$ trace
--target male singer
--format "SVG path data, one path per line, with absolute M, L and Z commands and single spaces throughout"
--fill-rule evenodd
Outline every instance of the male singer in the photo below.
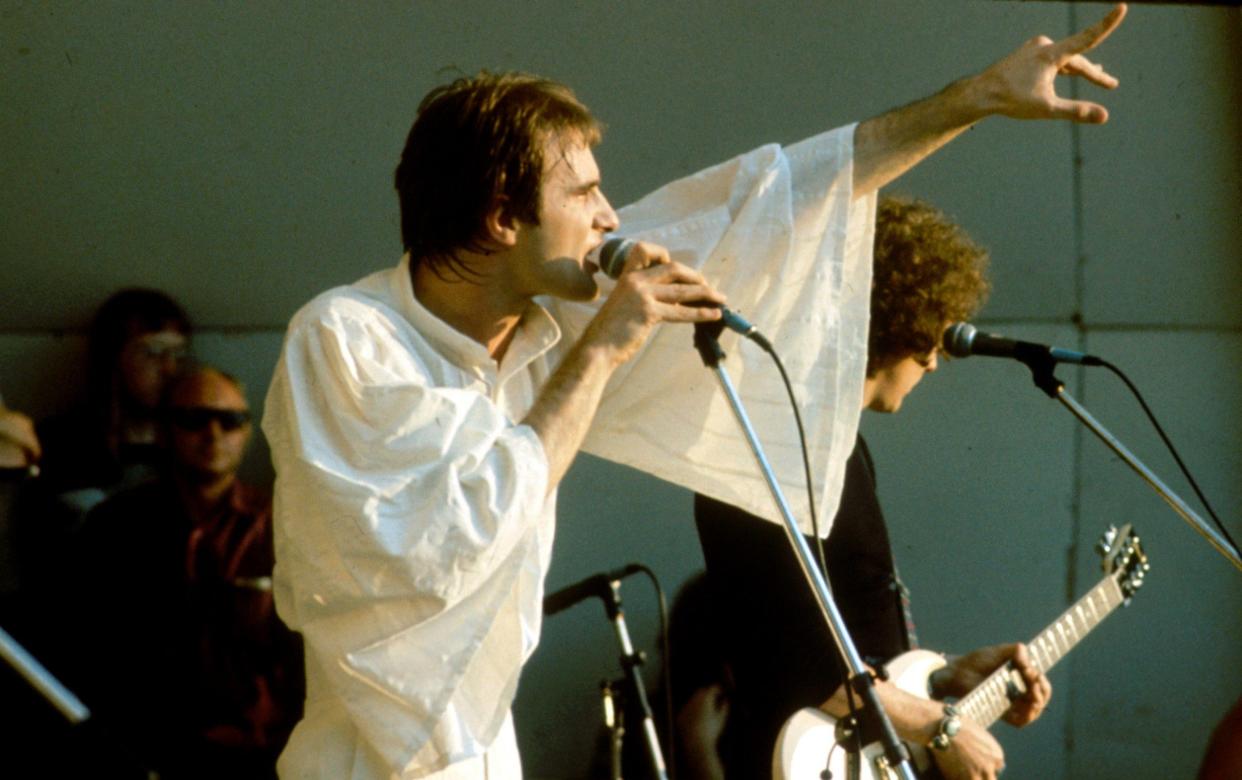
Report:
M 267 401 L 263 425 L 276 464 L 276 597 L 280 615 L 305 638 L 308 691 L 305 713 L 280 761 L 282 776 L 302 778 L 521 777 L 510 710 L 522 664 L 538 642 L 543 580 L 551 553 L 557 485 L 579 448 L 651 470 L 695 490 L 732 500 L 739 490 L 761 501 L 764 488 L 736 476 L 747 453 L 732 440 L 729 412 L 714 400 L 685 328 L 655 329 L 655 324 L 714 321 L 719 311 L 684 304 L 725 301 L 717 286 L 804 360 L 793 371 L 795 381 L 831 388 L 805 413 L 818 470 L 838 473 L 852 442 L 865 355 L 866 292 L 875 190 L 990 114 L 1099 123 L 1108 117 L 1103 106 L 1058 97 L 1053 79 L 1063 72 L 1112 88 L 1117 81 L 1082 55 L 1120 24 L 1122 5 L 1099 23 L 1058 43 L 1036 37 L 990 67 L 905 108 L 783 148 L 769 145 L 660 189 L 626 211 L 626 220 L 643 238 L 604 297 L 588 254 L 620 221 L 603 194 L 591 148 L 599 139 L 598 123 L 565 86 L 531 76 L 483 74 L 434 89 L 420 106 L 396 173 L 405 256 L 397 267 L 316 297 L 293 317 Z M 782 398 L 767 376 L 744 376 L 739 384 L 745 400 Z M 705 446 L 718 456 L 706 467 Z

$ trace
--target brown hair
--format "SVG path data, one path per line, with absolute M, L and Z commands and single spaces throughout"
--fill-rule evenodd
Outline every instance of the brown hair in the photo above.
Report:
M 468 272 L 457 254 L 459 250 L 486 251 L 484 220 L 498 197 L 506 198 L 512 216 L 537 225 L 545 141 L 556 134 L 575 133 L 589 146 L 599 142 L 603 128 L 566 85 L 523 73 L 492 74 L 484 71 L 473 77 L 461 78 L 432 90 L 421 102 L 394 177 L 400 203 L 403 248 L 410 253 L 412 268 L 423 262 L 433 269 L 448 267 Z
M 919 200 L 885 196 L 879 201 L 876 227 L 867 374 L 872 377 L 877 370 L 909 356 L 928 352 L 938 345 L 946 324 L 970 318 L 986 299 L 990 286 L 987 278 L 988 252 L 977 244 L 941 211 Z

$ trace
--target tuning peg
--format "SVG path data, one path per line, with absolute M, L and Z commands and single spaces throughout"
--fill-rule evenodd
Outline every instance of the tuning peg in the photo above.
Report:
M 1116 539 L 1117 535 L 1117 529 L 1114 525 L 1109 525 L 1106 531 L 1103 533 L 1096 546 L 1096 550 L 1102 555 L 1108 554 L 1111 550 L 1112 546 Z

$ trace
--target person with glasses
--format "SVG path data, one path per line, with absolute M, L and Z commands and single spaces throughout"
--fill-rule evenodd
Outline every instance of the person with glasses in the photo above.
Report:
M 57 594 L 64 587 L 65 557 L 88 511 L 113 493 L 154 476 L 162 453 L 157 444 L 156 410 L 165 385 L 188 353 L 192 331 L 190 320 L 180 304 L 164 292 L 146 288 L 124 288 L 109 296 L 98 308 L 89 326 L 82 376 L 70 383 L 81 395 L 67 409 L 40 419 L 34 429 L 41 449 L 36 473 L 27 467 L 22 480 L 13 486 L 10 510 L 13 567 L 9 571 L 11 592 L 0 604 L 0 622 L 38 659 L 52 666 L 59 650 L 46 617 Z M 13 745 L 34 755 L 55 750 L 43 744 L 43 735 L 58 734 L 63 725 L 54 710 L 36 727 L 37 716 L 23 720 L 31 730 L 30 738 L 15 738 Z M 43 714 L 43 703 L 34 700 L 26 708 L 27 689 L 19 686 L 10 696 L 25 712 Z
M 70 625 L 68 647 L 91 649 L 66 662 L 88 705 L 140 767 L 166 777 L 275 777 L 275 759 L 301 711 L 303 691 L 299 640 L 275 616 L 271 588 L 273 562 L 270 495 L 243 483 L 237 476 L 254 429 L 243 387 L 232 376 L 207 365 L 192 365 L 170 380 L 159 408 L 160 441 L 167 458 L 158 478 L 115 494 L 90 511 L 74 543 L 67 600 L 81 603 L 78 619 Z
M 89 510 L 117 490 L 138 483 L 152 475 L 159 459 L 156 412 L 164 387 L 188 355 L 192 330 L 189 318 L 179 304 L 164 292 L 143 288 L 126 288 L 112 294 L 98 309 L 89 328 L 83 394 L 76 407 L 39 421 L 36 429 L 42 448 L 38 477 L 24 485 L 17 505 L 19 576 L 24 590 L 38 591 L 47 586 L 41 579 Z
M 708 496 L 696 495 L 695 516 L 715 602 L 732 606 L 721 620 L 734 682 L 729 704 L 729 742 L 720 744 L 728 778 L 768 778 L 779 729 L 798 709 L 822 706 L 836 718 L 846 714 L 835 647 L 782 527 Z M 923 378 L 939 368 L 941 334 L 951 323 L 972 317 L 990 289 L 986 276 L 988 253 L 938 209 L 918 200 L 882 196 L 877 209 L 867 367 L 862 400 L 863 410 L 894 414 Z M 836 603 L 864 662 L 877 668 L 917 645 L 907 590 L 900 579 L 876 489 L 876 469 L 865 440 L 859 434 L 846 468 L 839 508 L 824 544 L 827 577 Z M 1005 720 L 1023 726 L 1039 716 L 1052 692 L 1046 677 L 1031 664 L 1020 644 L 991 646 L 950 658 L 947 666 L 932 677 L 934 699 L 963 695 L 1001 664 L 1011 659 L 1026 679 L 1028 694 L 1016 700 Z M 990 776 L 1004 766 L 1002 748 L 986 729 L 963 718 L 957 734 L 932 755 L 946 778 Z M 881 681 L 878 694 L 901 738 L 924 744 L 934 735 L 945 716 L 940 702 L 919 699 Z

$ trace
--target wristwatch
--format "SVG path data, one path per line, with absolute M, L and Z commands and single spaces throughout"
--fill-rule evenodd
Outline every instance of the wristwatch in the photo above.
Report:
M 944 707 L 944 715 L 938 724 L 937 733 L 930 739 L 929 746 L 938 750 L 946 750 L 952 738 L 961 730 L 961 720 L 957 710 L 953 705 L 947 704 Z

